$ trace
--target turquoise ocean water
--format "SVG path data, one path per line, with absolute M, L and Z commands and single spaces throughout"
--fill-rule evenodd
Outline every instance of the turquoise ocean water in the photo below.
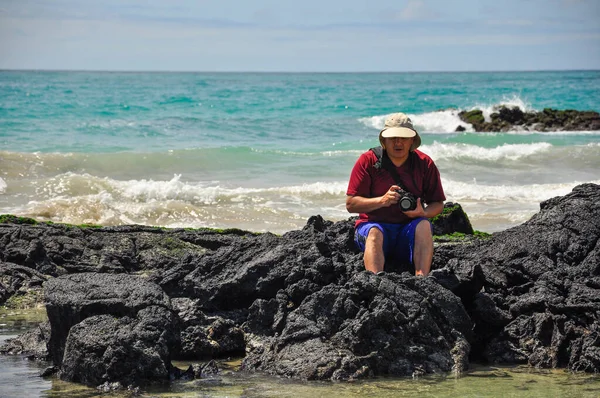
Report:
M 346 220 L 345 192 L 351 167 L 362 152 L 378 144 L 377 135 L 387 114 L 400 111 L 410 114 L 423 139 L 422 151 L 430 155 L 438 165 L 448 201 L 462 203 L 476 229 L 492 232 L 522 223 L 538 210 L 540 201 L 570 192 L 573 186 L 585 182 L 600 183 L 600 131 L 476 133 L 457 118 L 458 111 L 480 108 L 489 116 L 500 104 L 518 106 L 524 110 L 569 109 L 600 111 L 600 71 L 459 73 L 301 73 L 133 73 L 0 71 L 0 212 L 59 222 L 113 225 L 131 223 L 172 227 L 230 227 L 279 233 L 302 227 L 311 215 L 319 214 L 329 220 Z M 467 127 L 467 132 L 455 133 L 457 125 Z

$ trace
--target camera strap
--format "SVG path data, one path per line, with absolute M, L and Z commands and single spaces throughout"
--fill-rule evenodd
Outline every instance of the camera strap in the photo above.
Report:
M 396 184 L 404 191 L 413 193 L 403 185 L 395 166 L 381 145 L 370 149 L 375 155 L 378 161 L 372 166 L 378 170 L 382 168 L 386 170 L 390 173 L 394 180 Z M 413 158 L 414 154 L 412 152 L 409 154 L 410 168 L 410 173 L 413 183 L 416 188 L 417 185 L 414 177 L 413 168 Z
M 403 184 L 395 166 L 389 158 L 385 150 L 384 150 L 382 155 L 381 162 L 381 166 L 391 174 L 395 182 L 403 191 L 410 192 Z

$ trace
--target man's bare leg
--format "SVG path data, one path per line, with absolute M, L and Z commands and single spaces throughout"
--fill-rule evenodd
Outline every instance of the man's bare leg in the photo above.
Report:
M 364 259 L 365 268 L 369 271 L 376 273 L 384 270 L 385 258 L 383 250 L 383 233 L 378 228 L 372 227 L 369 231 L 365 244 Z
M 433 241 L 430 222 L 427 220 L 423 220 L 417 225 L 415 233 L 415 243 L 413 260 L 415 267 L 415 276 L 427 276 L 430 272 L 433 255 Z

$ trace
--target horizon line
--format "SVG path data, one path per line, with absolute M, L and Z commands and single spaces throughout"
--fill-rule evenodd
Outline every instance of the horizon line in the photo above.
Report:
M 490 70 L 434 70 L 412 71 L 317 71 L 294 71 L 240 70 L 223 71 L 215 70 L 143 70 L 95 69 L 56 69 L 38 68 L 40 69 L 26 68 L 21 69 L 13 68 L 0 68 L 0 72 L 66 72 L 89 73 L 216 73 L 231 74 L 235 73 L 274 74 L 398 74 L 421 73 L 523 73 L 546 72 L 587 72 L 600 71 L 600 69 L 593 68 L 587 69 L 583 68 L 573 69 L 524 69 Z

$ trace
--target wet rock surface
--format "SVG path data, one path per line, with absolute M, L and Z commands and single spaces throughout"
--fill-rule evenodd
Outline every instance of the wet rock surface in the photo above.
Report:
M 16 338 L 6 340 L 5 344 L 0 347 L 0 354 L 7 355 L 21 355 L 25 356 L 29 359 L 44 360 L 49 360 L 47 344 L 50 337 L 50 326 L 48 322 L 44 322 L 20 335 Z
M 49 277 L 27 266 L 14 264 L 9 262 L 4 262 L 0 260 L 0 303 L 5 303 L 11 299 L 11 307 L 19 307 L 21 302 L 25 306 L 32 304 L 31 300 L 38 301 L 43 287 L 43 284 Z
M 509 364 L 527 363 L 537 367 L 560 367 L 589 372 L 600 372 L 600 324 L 600 186 L 584 183 L 565 196 L 542 202 L 539 212 L 528 222 L 485 239 L 473 238 L 436 244 L 432 272 L 428 278 L 416 278 L 402 265 L 386 264 L 386 274 L 379 277 L 363 270 L 362 255 L 353 247 L 353 219 L 334 223 L 314 215 L 304 228 L 284 235 L 154 229 L 145 227 L 87 228 L 9 223 L 0 224 L 1 262 L 15 266 L 33 269 L 48 280 L 42 283 L 50 327 L 47 349 L 62 378 L 95 386 L 116 383 L 127 387 L 177 377 L 201 377 L 197 370 L 183 372 L 172 367 L 170 361 L 178 358 L 207 360 L 244 354 L 242 369 L 304 379 L 346 380 L 383 375 L 406 376 L 466 370 L 470 361 Z M 468 220 L 456 221 L 454 232 L 468 224 Z

